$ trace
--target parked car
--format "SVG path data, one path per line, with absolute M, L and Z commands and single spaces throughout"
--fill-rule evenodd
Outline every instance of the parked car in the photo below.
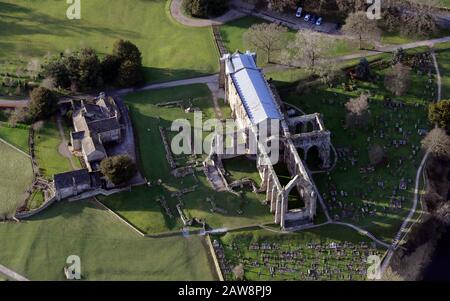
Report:
M 315 24 L 317 19 L 317 16 L 313 15 L 312 14 L 310 21 L 312 24 Z
M 319 17 L 316 22 L 315 24 L 318 26 L 322 25 L 323 21 L 323 18 L 321 17 Z
M 296 16 L 297 18 L 301 18 L 303 9 L 301 8 L 303 7 L 299 7 L 296 12 Z
M 310 20 L 311 16 L 310 14 L 306 14 L 304 18 L 304 21 L 308 22 Z

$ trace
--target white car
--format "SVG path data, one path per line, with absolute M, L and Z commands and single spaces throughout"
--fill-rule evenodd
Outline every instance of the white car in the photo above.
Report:
M 302 7 L 299 7 L 296 12 L 296 16 L 297 18 L 301 18 L 302 14 L 302 9 L 303 11 Z
M 304 18 L 304 21 L 309 22 L 309 21 L 311 17 L 311 15 L 310 14 L 306 14 Z
M 319 26 L 322 24 L 323 20 L 323 18 L 321 17 L 319 17 L 316 22 L 316 25 Z

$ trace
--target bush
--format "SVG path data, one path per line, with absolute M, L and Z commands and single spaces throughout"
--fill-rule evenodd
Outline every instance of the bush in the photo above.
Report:
M 450 100 L 444 100 L 437 103 L 431 104 L 429 107 L 429 112 L 428 117 L 430 122 L 434 124 L 438 124 L 438 126 L 444 129 L 449 132 L 450 130 Z
M 101 65 L 101 69 L 103 80 L 105 84 L 114 84 L 116 80 L 117 76 L 121 63 L 121 62 L 120 58 L 114 55 L 108 55 L 102 60 Z
M 371 164 L 375 166 L 378 165 L 385 163 L 387 161 L 387 157 L 386 153 L 382 147 L 378 145 L 374 145 L 369 148 L 369 159 Z
M 102 173 L 106 176 L 109 181 L 116 185 L 120 185 L 125 183 L 131 179 L 135 175 L 137 171 L 135 164 L 129 156 L 123 155 L 118 155 L 120 156 L 109 157 L 103 160 L 100 165 L 100 169 Z
M 203 18 L 207 18 L 210 16 L 219 16 L 225 13 L 228 9 L 228 0 L 183 0 L 183 8 L 186 13 L 194 17 Z
M 113 55 L 117 57 L 122 63 L 126 61 L 130 61 L 138 65 L 142 65 L 142 57 L 141 53 L 136 45 L 135 45 L 129 41 L 122 40 L 118 40 L 114 45 L 113 50 Z
M 52 116 L 56 112 L 57 108 L 58 99 L 56 95 L 50 90 L 43 87 L 38 87 L 32 91 L 30 96 L 31 100 L 29 106 L 29 111 L 30 117 L 33 121 L 46 119 Z
M 117 84 L 122 87 L 134 86 L 139 84 L 143 82 L 143 77 L 141 69 L 141 66 L 131 61 L 126 61 L 121 64 L 121 65 L 118 71 L 118 73 Z

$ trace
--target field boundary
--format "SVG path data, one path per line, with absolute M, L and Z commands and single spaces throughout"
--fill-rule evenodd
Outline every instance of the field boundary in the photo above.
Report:
M 1 142 L 12 148 L 20 153 L 24 155 L 28 158 L 31 159 L 31 156 L 24 151 L 13 145 L 5 140 L 1 138 L 0 137 L 0 142 Z

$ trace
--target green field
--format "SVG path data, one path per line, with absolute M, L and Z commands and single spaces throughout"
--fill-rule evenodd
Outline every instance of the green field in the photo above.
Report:
M 25 223 L 17 224 L 0 224 L 0 236 L 2 240 L 0 247 L 0 256 L 2 264 L 33 280 L 64 280 L 63 268 L 67 257 L 71 255 L 80 256 L 82 277 L 87 280 L 214 280 L 214 274 L 205 252 L 202 238 L 194 236 L 188 238 L 176 237 L 154 239 L 140 237 L 132 230 L 108 213 L 89 201 L 75 203 L 61 203 L 54 205 L 43 213 Z
M 54 174 L 71 171 L 72 169 L 69 159 L 64 157 L 59 153 L 58 148 L 61 143 L 60 136 L 55 121 L 46 121 L 35 133 L 35 153 L 38 164 L 43 176 L 46 178 L 52 179 Z
M 406 95 L 401 97 L 393 97 L 391 93 L 386 90 L 383 85 L 386 69 L 374 68 L 379 80 L 371 83 L 358 81 L 352 83 L 354 91 L 346 91 L 340 86 L 332 88 L 321 87 L 312 89 L 307 94 L 299 95 L 294 93 L 287 95 L 286 100 L 300 107 L 308 113 L 320 112 L 323 116 L 325 125 L 332 133 L 332 143 L 337 148 L 346 148 L 350 150 L 350 155 L 340 158 L 336 167 L 330 174 L 320 174 L 314 176 L 316 183 L 331 209 L 333 217 L 338 214 L 339 218 L 360 226 L 372 232 L 378 237 L 385 240 L 391 240 L 411 207 L 414 189 L 413 184 L 418 166 L 422 158 L 420 151 L 413 154 L 412 147 L 420 147 L 421 138 L 416 129 L 428 129 L 426 106 L 435 98 L 430 93 L 435 90 L 434 83 L 431 89 L 427 88 L 427 76 L 420 75 L 413 71 L 411 87 Z M 366 127 L 358 128 L 344 128 L 346 112 L 344 105 L 350 98 L 360 95 L 364 91 L 369 91 L 371 95 L 370 108 L 371 114 Z M 369 167 L 368 149 L 371 144 L 378 144 L 386 148 L 389 165 L 376 167 L 374 172 L 361 172 L 361 168 Z M 398 189 L 402 178 L 406 181 L 410 181 L 405 191 L 399 190 L 396 197 L 405 198 L 401 209 L 388 209 L 390 198 L 394 189 Z M 391 97 L 393 100 L 403 102 L 405 106 L 402 110 L 384 107 L 383 97 Z M 393 140 L 405 139 L 408 144 L 397 148 L 392 145 Z M 350 211 L 354 210 L 355 214 L 351 217 L 343 217 L 343 210 L 338 208 L 345 208 Z M 408 133 L 407 139 L 396 129 L 396 125 L 402 128 L 404 133 Z M 374 215 L 361 214 L 363 208 L 368 208 Z M 330 193 L 334 188 L 338 193 L 333 202 Z M 383 180 L 385 187 L 381 188 L 376 184 Z M 352 156 L 357 160 L 355 165 L 350 164 Z M 349 195 L 343 197 L 339 194 L 342 190 Z M 308 164 L 315 164 L 309 160 Z
M 195 191 L 182 197 L 184 204 L 184 211 L 188 217 L 204 218 L 209 226 L 216 228 L 240 226 L 271 222 L 273 218 L 267 206 L 260 204 L 265 195 L 256 195 L 252 193 L 245 193 L 242 199 L 228 193 L 216 193 L 209 184 L 202 170 L 196 172 L 196 177 L 188 176 L 183 179 L 176 179 L 170 173 L 170 168 L 165 158 L 164 148 L 158 128 L 159 124 L 165 128 L 170 127 L 172 121 L 179 118 L 185 118 L 192 120 L 194 114 L 187 114 L 180 108 L 162 108 L 155 105 L 159 103 L 176 100 L 191 101 L 193 105 L 203 110 L 205 120 L 214 116 L 211 95 L 206 85 L 194 85 L 133 94 L 126 97 L 126 102 L 129 106 L 139 142 L 141 158 L 141 166 L 146 177 L 153 182 L 153 188 L 143 187 L 134 189 L 132 193 L 126 193 L 106 198 L 105 203 L 143 231 L 149 233 L 154 233 L 179 230 L 182 225 L 177 211 L 175 207 L 178 202 L 176 198 L 169 195 L 174 192 L 197 185 L 199 186 Z M 155 200 L 160 196 L 164 196 L 175 218 L 171 219 L 166 215 L 162 213 L 162 208 Z M 218 207 L 226 210 L 226 214 L 211 212 L 211 204 L 206 201 L 207 197 L 211 197 Z M 255 177 L 255 171 L 248 170 L 246 174 L 241 171 L 238 176 Z M 187 158 L 180 156 L 175 159 L 180 162 L 185 162 Z M 163 180 L 163 185 L 159 186 L 154 183 L 159 179 Z M 197 156 L 196 160 L 202 161 L 205 156 Z M 242 210 L 242 214 L 237 213 Z
M 66 51 L 72 51 L 81 47 L 93 47 L 103 55 L 111 52 L 113 44 L 117 39 L 127 39 L 137 44 L 143 54 L 143 64 L 145 69 L 146 81 L 151 82 L 162 81 L 213 73 L 218 70 L 218 55 L 213 41 L 211 29 L 190 28 L 178 24 L 172 19 L 168 10 L 169 1 L 160 0 L 148 1 L 132 0 L 128 1 L 114 0 L 98 0 L 82 1 L 81 20 L 67 20 L 66 15 L 67 5 L 65 1 L 43 0 L 32 1 L 22 0 L 1 0 L 0 5 L 0 72 L 5 71 L 13 73 L 20 67 L 26 67 L 31 58 L 41 59 L 48 54 L 56 54 Z
M 0 170 L 2 171 L 0 175 L 0 218 L 14 214 L 17 208 L 24 200 L 25 193 L 31 184 L 32 182 L 33 176 L 30 159 L 23 154 L 4 143 L 0 141 Z
M 367 261 L 369 255 L 376 255 L 382 258 L 384 250 L 378 248 L 369 240 L 351 229 L 335 226 L 324 226 L 319 228 L 290 234 L 280 234 L 264 230 L 237 232 L 229 233 L 220 237 L 215 237 L 222 245 L 225 255 L 227 268 L 223 269 L 226 280 L 234 280 L 234 275 L 230 270 L 239 264 L 243 264 L 246 280 L 253 281 L 270 280 L 274 281 L 311 280 L 365 280 L 369 265 Z M 341 250 L 334 250 L 329 247 L 334 243 L 340 245 Z M 319 274 L 314 277 L 308 274 L 308 270 L 314 270 Z M 271 250 L 262 250 L 263 245 L 270 246 Z M 255 246 L 260 246 L 259 250 L 251 249 Z
M 27 153 L 29 152 L 28 142 L 29 136 L 29 131 L 30 130 L 25 127 L 21 127 L 13 128 L 6 124 L 2 124 L 0 120 L 0 138 L 5 140 L 16 147 Z

